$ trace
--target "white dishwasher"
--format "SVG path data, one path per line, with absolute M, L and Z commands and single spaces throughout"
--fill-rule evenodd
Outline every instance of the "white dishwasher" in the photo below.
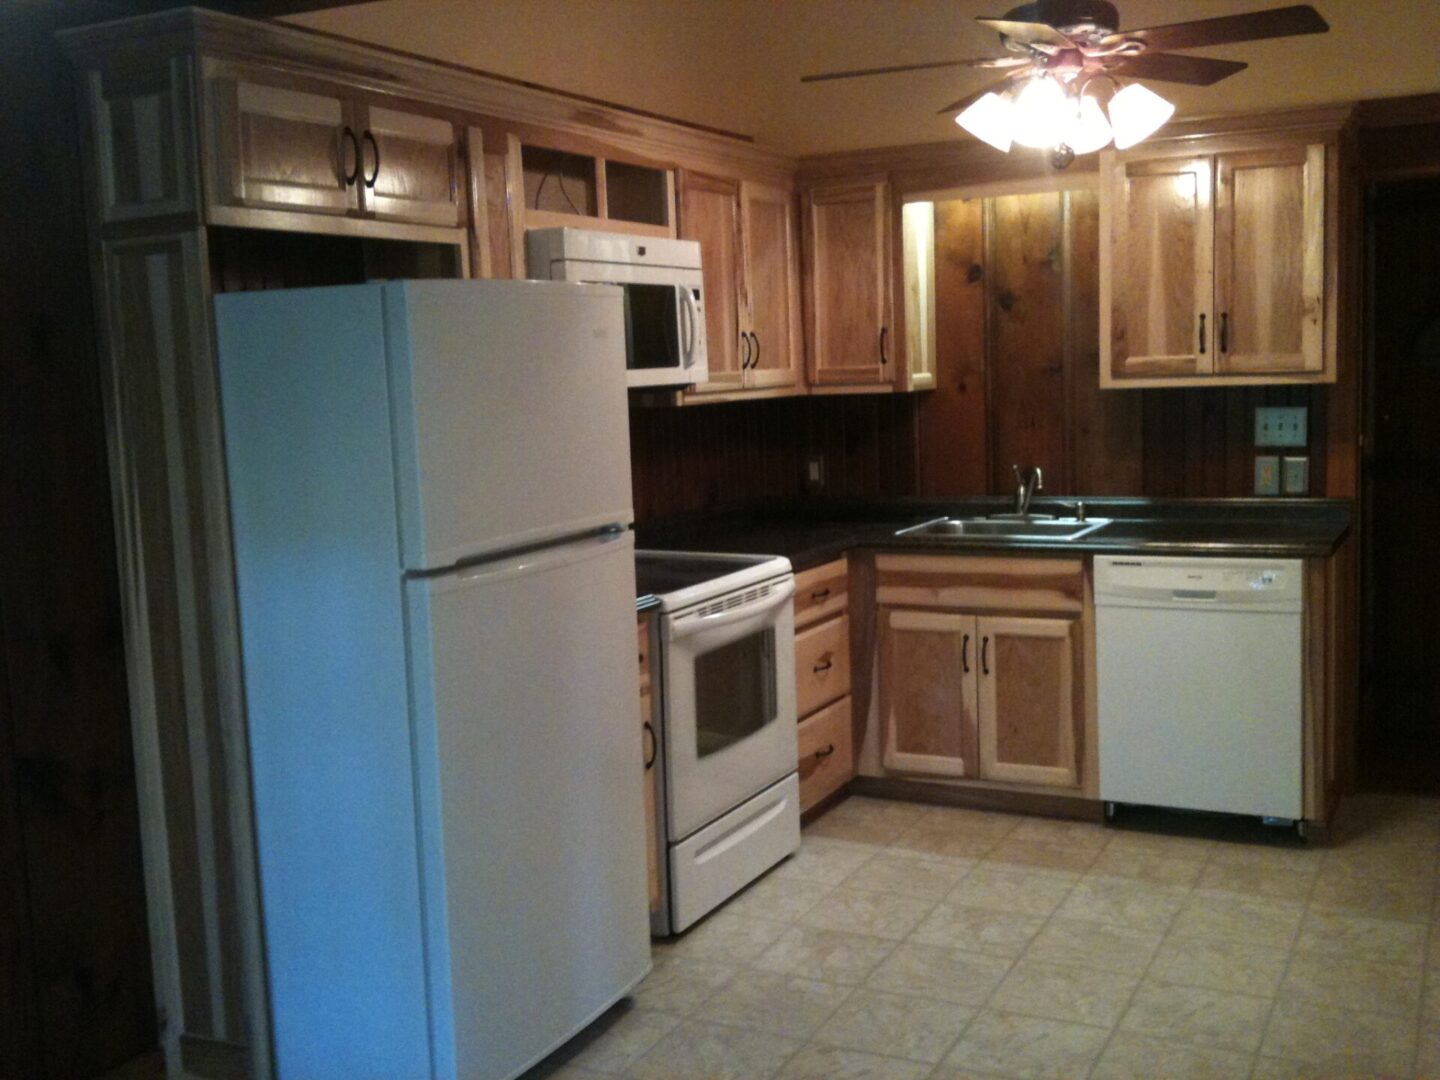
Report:
M 1099 556 L 1095 557 L 1100 795 L 1104 801 L 1298 820 L 1302 817 L 1302 566 L 1301 561 L 1195 557 Z

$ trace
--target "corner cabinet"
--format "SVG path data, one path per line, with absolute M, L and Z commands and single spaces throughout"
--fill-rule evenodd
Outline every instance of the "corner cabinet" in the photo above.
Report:
M 835 386 L 868 386 L 893 383 L 897 345 L 893 322 L 891 287 L 893 262 L 890 184 L 887 177 L 820 183 L 808 189 L 805 202 L 805 235 L 807 274 L 807 336 L 809 377 L 814 390 Z
M 1332 382 L 1336 378 L 1337 175 L 1335 142 L 1306 141 L 1314 134 L 1259 146 L 1253 136 L 1229 149 L 1223 139 L 1211 140 L 1215 153 L 1196 154 L 1190 147 L 1149 147 L 1124 154 L 1105 152 L 1101 165 L 1101 386 L 1109 388 L 1287 382 Z
M 879 555 L 876 562 L 879 621 L 879 700 L 881 763 L 886 774 L 979 782 L 1019 789 L 1058 788 L 1091 795 L 1097 783 L 1096 770 L 1086 762 L 1094 747 L 1092 710 L 1088 704 L 1094 616 L 1084 566 L 1078 559 Z

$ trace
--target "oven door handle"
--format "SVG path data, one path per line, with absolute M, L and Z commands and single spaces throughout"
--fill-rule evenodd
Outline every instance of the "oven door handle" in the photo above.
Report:
M 669 640 L 677 640 L 708 632 L 737 623 L 752 619 L 789 603 L 794 593 L 793 578 L 773 587 L 765 598 L 712 615 L 700 616 L 683 616 L 666 622 Z

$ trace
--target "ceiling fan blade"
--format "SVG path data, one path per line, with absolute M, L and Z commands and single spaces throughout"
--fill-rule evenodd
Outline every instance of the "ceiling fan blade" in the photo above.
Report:
M 911 71 L 952 67 L 993 68 L 1011 68 L 1031 63 L 1028 57 L 999 57 L 938 61 L 831 72 L 802 76 L 800 81 L 805 83 Z
M 983 17 L 977 17 L 977 22 L 1017 42 L 1032 46 L 1042 46 L 1058 49 L 1074 48 L 1072 40 L 1048 24 Z
M 1132 78 L 1156 80 L 1202 86 L 1209 86 L 1245 69 L 1248 65 L 1243 62 L 1147 51 L 1136 56 L 1122 59 L 1107 66 L 1107 70 Z
M 1250 13 L 1140 29 L 1120 31 L 1103 39 L 1102 46 L 1133 39 L 1145 42 L 1149 49 L 1159 51 L 1185 49 L 1272 38 L 1326 32 L 1330 26 L 1311 5 L 1296 5 Z
M 988 93 L 996 91 L 1004 87 L 1009 83 L 1011 76 L 1007 75 L 1005 78 L 985 86 L 939 110 L 937 115 L 943 115 L 962 112 L 972 104 Z

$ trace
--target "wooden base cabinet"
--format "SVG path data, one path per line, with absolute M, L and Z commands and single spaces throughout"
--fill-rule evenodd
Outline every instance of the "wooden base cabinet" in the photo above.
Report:
M 1088 709 L 1087 642 L 1093 618 L 1082 567 L 1078 560 L 883 555 L 877 558 L 879 629 L 879 701 L 881 765 L 886 772 L 1020 786 L 1077 789 L 1085 787 L 1082 765 Z
M 797 574 L 794 603 L 798 733 L 798 755 L 802 812 L 808 810 L 847 784 L 855 774 L 848 605 L 848 562 L 844 558 Z

